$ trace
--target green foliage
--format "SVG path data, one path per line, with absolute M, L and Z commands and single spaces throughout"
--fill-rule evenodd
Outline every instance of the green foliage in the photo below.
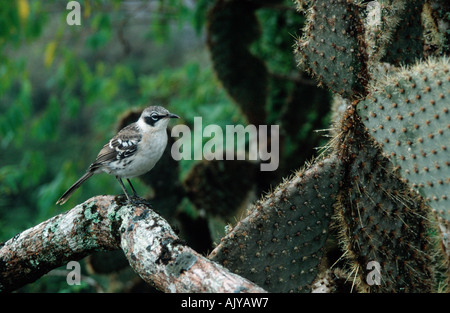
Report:
M 209 257 L 270 291 L 281 292 L 307 292 L 315 288 L 315 280 L 332 279 L 333 291 L 351 290 L 377 292 L 426 292 L 445 289 L 448 284 L 448 211 L 448 133 L 448 59 L 441 57 L 448 53 L 448 6 L 442 1 L 413 1 L 295 0 L 301 14 L 290 0 L 199 0 L 195 6 L 175 0 L 161 0 L 149 3 L 94 0 L 81 2 L 83 11 L 82 26 L 70 27 L 65 23 L 66 11 L 58 1 L 0 1 L 0 242 L 60 212 L 54 202 L 85 170 L 103 144 L 122 126 L 136 119 L 143 107 L 153 104 L 162 105 L 184 118 L 181 122 L 192 128 L 194 117 L 201 116 L 204 124 L 276 124 L 280 126 L 280 168 L 274 173 L 255 172 L 250 162 L 188 161 L 175 162 L 168 151 L 150 173 L 133 182 L 139 193 L 152 200 L 154 207 L 178 229 L 187 243 L 205 254 L 212 249 L 212 240 L 219 243 Z M 67 209 L 95 194 L 122 193 L 109 175 L 99 175 L 86 182 L 67 204 Z M 327 143 L 315 130 L 329 127 L 329 92 L 315 87 L 315 83 L 296 66 L 299 60 L 311 75 L 340 98 L 333 125 L 335 137 Z M 85 285 L 73 289 L 51 279 L 44 279 L 28 290 L 82 292 L 90 289 Z M 382 286 L 369 286 L 366 280 L 367 261 L 381 262 Z M 314 149 L 323 144 L 325 153 L 289 178 L 291 173 L 313 155 Z M 277 184 L 274 189 L 246 210 L 248 201 Z M 105 286 L 117 285 L 115 275 L 97 279 Z M 224 224 L 242 218 L 223 239 Z M 435 220 L 428 205 L 436 209 L 442 219 Z M 418 61 L 429 56 L 435 57 L 427 61 Z M 143 21 L 139 13 L 148 14 Z M 408 63 L 406 70 L 398 67 Z
M 217 87 L 211 71 L 205 63 L 202 51 L 184 65 L 185 59 L 171 61 L 171 66 L 162 67 L 176 42 L 167 37 L 168 48 L 155 48 L 157 55 L 143 58 L 139 51 L 124 58 L 121 54 L 121 42 L 116 41 L 117 28 L 122 25 L 116 23 L 120 1 L 114 1 L 111 11 L 104 10 L 101 0 L 82 4 L 82 27 L 68 27 L 65 20 L 66 14 L 65 7 L 48 18 L 45 12 L 54 2 L 29 1 L 8 1 L 1 3 L 2 22 L 0 41 L 0 141 L 2 149 L 0 156 L 0 217 L 1 223 L 0 240 L 5 240 L 19 231 L 59 212 L 54 203 L 60 194 L 81 175 L 95 157 L 95 153 L 115 131 L 117 116 L 131 107 L 144 107 L 152 103 L 164 105 L 192 122 L 193 116 L 204 115 L 206 122 L 211 123 L 221 119 L 223 125 L 240 120 L 238 112 L 229 102 L 221 89 Z M 90 181 L 68 202 L 67 208 L 93 195 L 110 192 L 119 193 L 121 187 L 111 184 L 111 177 L 101 175 Z M 175 2 L 166 2 L 160 11 L 178 9 Z M 191 15 L 184 7 L 183 18 L 176 21 L 181 26 Z M 170 16 L 167 20 L 167 27 L 173 35 L 177 33 Z M 146 30 L 151 42 L 157 36 L 148 24 Z M 18 2 L 26 5 L 25 12 L 19 13 Z M 192 162 L 184 162 L 183 173 L 188 170 Z M 31 31 L 25 26 L 40 23 Z M 140 49 L 140 42 L 134 42 L 136 51 Z M 138 35 L 140 41 L 149 40 Z M 137 188 L 145 186 L 137 184 Z
M 305 18 L 296 12 L 295 8 L 290 0 L 267 0 L 258 2 L 250 1 L 223 1 L 205 2 L 200 9 L 208 11 L 207 28 L 208 47 L 210 51 L 215 73 L 227 92 L 240 108 L 248 123 L 257 124 L 275 124 L 280 126 L 281 157 L 280 168 L 271 178 L 261 179 L 261 191 L 267 189 L 270 183 L 278 183 L 283 176 L 291 173 L 292 169 L 302 166 L 309 156 L 314 155 L 314 149 L 325 142 L 318 133 L 311 134 L 312 130 L 328 127 L 329 98 L 327 93 L 317 88 L 312 88 L 313 82 L 299 72 L 292 51 L 292 42 L 303 26 Z
M 200 67 L 198 63 L 188 63 L 177 69 L 163 69 L 156 75 L 140 77 L 138 82 L 139 92 L 144 99 L 149 99 L 164 106 L 172 106 L 176 108 L 178 114 L 183 117 L 183 120 L 189 124 L 193 124 L 194 117 L 202 116 L 204 124 L 213 123 L 222 126 L 226 126 L 230 118 L 237 122 L 242 122 L 243 120 L 236 108 L 230 106 L 225 94 L 222 89 L 218 88 L 215 83 L 217 82 L 213 77 L 212 69 L 209 67 Z
M 90 48 L 94 50 L 104 47 L 109 41 L 111 37 L 111 24 L 110 15 L 101 13 L 94 16 L 91 22 L 91 26 L 93 31 L 92 35 L 89 36 L 86 41 L 86 45 Z
M 38 37 L 41 33 L 42 27 L 45 23 L 47 16 L 43 14 L 42 3 L 38 1 L 34 1 L 30 3 L 26 0 L 19 0 L 15 1 L 2 1 L 0 4 L 0 47 L 3 47 L 8 44 L 18 45 L 22 39 L 32 39 Z M 0 57 L 3 61 L 3 50 L 0 54 Z

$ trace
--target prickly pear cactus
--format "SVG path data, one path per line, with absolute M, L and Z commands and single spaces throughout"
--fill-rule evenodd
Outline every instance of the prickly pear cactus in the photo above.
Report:
M 329 231 L 329 226 L 337 193 L 342 176 L 342 168 L 336 157 L 331 157 L 315 163 L 307 169 L 298 173 L 292 178 L 281 184 L 272 192 L 254 204 L 247 217 L 241 220 L 229 234 L 223 238 L 221 242 L 211 254 L 210 258 L 222 264 L 234 272 L 249 279 L 269 291 L 278 292 L 307 292 L 311 290 L 311 284 L 317 275 L 324 247 Z
M 369 132 L 382 147 L 384 152 L 406 181 L 421 194 L 440 215 L 448 221 L 450 217 L 450 156 L 449 152 L 450 146 L 450 104 L 449 74 L 450 66 L 447 58 L 441 58 L 419 63 L 409 68 L 388 76 L 383 80 L 376 83 L 369 97 L 358 104 L 358 112 Z
M 424 4 L 425 0 L 402 0 L 398 1 L 381 2 L 381 17 L 383 20 L 384 30 L 379 34 L 380 40 L 377 45 L 380 49 L 381 61 L 390 63 L 397 66 L 401 64 L 410 64 L 424 56 L 424 29 L 421 22 L 421 16 L 422 8 Z
M 258 168 L 257 164 L 253 162 L 245 160 L 235 160 L 231 161 L 223 160 L 210 160 L 212 161 L 203 160 L 191 168 L 184 181 L 183 184 L 187 196 L 190 200 L 199 210 L 203 210 L 210 215 L 222 217 L 234 216 L 240 206 L 246 203 L 246 199 L 253 193 L 255 179 Z M 228 174 L 226 173 L 238 173 L 236 177 Z M 240 181 L 236 181 L 237 177 L 241 177 Z
M 448 60 L 444 57 L 419 62 L 428 48 L 423 37 L 425 26 L 432 24 L 428 21 L 420 22 L 424 1 L 378 1 L 365 5 L 358 1 L 330 1 L 312 0 L 307 2 L 309 23 L 302 38 L 297 44 L 297 58 L 307 62 L 321 84 L 344 97 L 339 103 L 351 103 L 345 114 L 336 113 L 337 136 L 334 140 L 334 149 L 342 159 L 345 172 L 335 211 L 336 224 L 340 232 L 341 246 L 359 291 L 382 292 L 430 292 L 434 286 L 433 256 L 442 252 L 432 250 L 432 239 L 429 235 L 440 229 L 432 223 L 431 208 L 438 211 L 443 222 L 442 243 L 448 233 L 448 198 L 449 182 L 448 166 L 450 159 L 447 151 L 448 109 Z M 352 43 L 352 52 L 367 52 L 368 60 L 355 57 L 351 61 L 361 63 L 359 68 L 368 70 L 370 79 L 364 87 L 364 93 L 355 88 L 339 89 L 335 80 L 325 79 L 331 61 L 324 57 L 337 42 Z M 340 10 L 347 13 L 338 15 L 345 25 L 353 25 L 352 29 L 357 33 L 365 32 L 364 38 L 348 38 L 348 31 L 344 28 L 339 37 L 334 34 L 335 23 L 331 14 Z M 382 285 L 368 285 L 366 264 L 371 261 L 381 264 L 383 281 Z M 352 69 L 356 68 L 344 53 L 331 58 Z M 411 64 L 410 68 L 400 69 L 399 64 Z M 339 73 L 348 74 L 348 68 L 342 68 Z M 355 25 L 365 25 L 365 30 Z M 363 22 L 364 10 L 368 11 Z
M 346 166 L 345 177 L 338 198 L 339 202 L 335 216 L 340 234 L 342 247 L 349 262 L 352 272 L 356 273 L 357 287 L 358 291 L 385 292 L 430 292 L 432 287 L 431 250 L 431 240 L 428 233 L 431 226 L 429 222 L 429 208 L 425 205 L 425 201 L 400 179 L 389 160 L 383 156 L 382 151 L 366 131 L 358 116 L 354 114 L 354 108 L 350 107 L 343 121 L 344 126 L 340 138 L 338 150 Z M 373 268 L 366 266 L 373 261 L 378 262 L 382 270 L 383 284 L 368 285 L 366 277 Z
M 208 35 L 207 42 L 216 73 L 227 91 L 239 106 L 251 124 L 265 124 L 266 118 L 265 104 L 267 92 L 268 76 L 265 64 L 251 53 L 249 49 L 250 44 L 259 36 L 260 31 L 258 22 L 255 15 L 255 3 L 251 1 L 236 0 L 230 1 L 218 0 L 209 12 L 208 21 Z
M 376 1 L 336 0 L 296 0 L 297 7 L 306 15 L 307 21 L 302 37 L 295 44 L 295 54 L 299 64 L 317 79 L 318 83 L 335 94 L 334 137 L 327 145 L 327 157 L 314 162 L 304 171 L 281 184 L 271 193 L 254 205 L 249 212 L 221 242 L 209 257 L 272 292 L 324 290 L 311 285 L 322 281 L 331 264 L 338 264 L 339 278 L 347 275 L 352 291 L 367 292 L 430 292 L 448 289 L 450 280 L 448 247 L 449 223 L 450 158 L 449 149 L 449 59 L 441 54 L 448 53 L 448 35 L 442 32 L 443 18 L 449 12 L 437 12 L 434 3 L 421 0 Z M 341 255 L 336 262 L 324 258 L 327 247 L 324 243 L 330 232 L 330 225 L 337 229 Z M 376 283 L 368 278 L 373 268 L 367 265 L 378 263 L 380 280 Z M 436 237 L 440 240 L 441 250 L 436 243 Z M 438 212 L 437 225 L 433 212 Z M 331 292 L 344 289 L 331 287 Z
M 318 0 L 312 2 L 308 14 L 308 21 L 303 31 L 304 35 L 296 44 L 296 53 L 300 64 L 306 67 L 307 71 L 317 78 L 319 84 L 328 86 L 333 91 L 347 97 L 352 97 L 357 95 L 364 94 L 369 76 L 367 69 L 367 54 L 364 39 L 364 28 L 360 17 L 359 8 L 356 1 L 340 0 Z

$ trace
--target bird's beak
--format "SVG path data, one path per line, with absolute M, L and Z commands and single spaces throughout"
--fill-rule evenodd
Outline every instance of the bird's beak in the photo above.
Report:
M 181 118 L 179 116 L 175 114 L 169 113 L 169 115 L 168 113 L 166 117 L 169 118 Z

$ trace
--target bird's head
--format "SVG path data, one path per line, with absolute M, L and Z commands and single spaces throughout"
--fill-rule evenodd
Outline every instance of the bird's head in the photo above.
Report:
M 145 129 L 149 127 L 153 130 L 160 130 L 166 129 L 170 119 L 173 118 L 180 118 L 175 114 L 173 114 L 163 107 L 159 106 L 151 106 L 144 109 L 138 121 L 138 125 Z

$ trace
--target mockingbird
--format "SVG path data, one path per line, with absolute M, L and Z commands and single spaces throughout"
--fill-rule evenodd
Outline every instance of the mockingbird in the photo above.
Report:
M 115 176 L 124 192 L 129 202 L 131 202 L 131 198 L 122 182 L 122 178 L 126 178 L 136 198 L 137 194 L 129 179 L 129 178 L 141 175 L 151 170 L 161 157 L 167 145 L 168 137 L 166 129 L 170 119 L 179 117 L 160 106 L 150 106 L 143 111 L 138 121 L 127 126 L 120 130 L 108 143 L 103 146 L 96 159 L 89 167 L 85 174 L 79 179 L 58 199 L 57 204 L 64 204 L 78 187 L 89 178 L 96 173 L 105 172 Z

